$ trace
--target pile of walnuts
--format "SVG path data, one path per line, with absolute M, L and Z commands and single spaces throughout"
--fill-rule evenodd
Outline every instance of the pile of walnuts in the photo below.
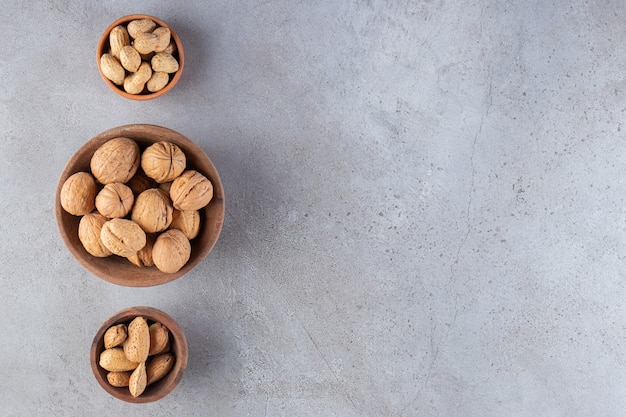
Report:
M 207 206 L 213 197 L 213 184 L 201 173 L 187 167 L 185 154 L 176 144 L 166 141 L 156 142 L 142 151 L 134 140 L 122 136 L 105 142 L 94 153 L 90 162 L 90 172 L 82 171 L 69 176 L 63 185 L 60 194 L 60 202 L 63 209 L 70 214 L 81 217 L 78 229 L 78 237 L 87 252 L 96 257 L 121 256 L 140 267 L 154 266 L 164 273 L 176 273 L 187 263 L 191 254 L 191 241 L 199 234 L 201 217 L 199 210 Z

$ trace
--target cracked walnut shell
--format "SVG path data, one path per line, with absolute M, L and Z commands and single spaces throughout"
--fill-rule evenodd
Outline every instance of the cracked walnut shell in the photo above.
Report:
M 159 183 L 163 183 L 172 181 L 184 172 L 186 165 L 186 157 L 183 151 L 176 144 L 166 141 L 162 141 L 153 144 L 144 150 L 141 157 L 141 166 L 146 175 Z
M 132 210 L 131 219 L 139 225 L 145 232 L 150 233 L 160 232 L 167 229 L 172 221 L 173 207 L 170 198 L 164 191 L 157 188 L 153 188 L 145 191 L 138 195 Z
M 186 171 L 173 181 L 170 188 L 170 196 L 172 200 L 174 208 L 181 210 L 198 210 L 208 205 L 213 196 L 213 186 L 210 180 L 197 171 L 193 170 Z
M 140 150 L 138 144 L 132 139 L 122 137 L 118 137 L 110 140 L 101 145 L 94 153 L 91 159 L 90 164 L 91 171 L 94 177 L 102 184 L 107 184 L 116 182 L 125 183 L 129 181 L 135 174 L 140 164 Z
M 171 229 L 164 232 L 158 236 L 154 244 L 152 253 L 155 266 L 161 271 L 167 273 L 174 273 L 180 270 L 189 260 L 191 253 L 191 246 L 189 241 L 181 231 L 176 229 Z
M 99 213 L 109 218 L 123 218 L 129 213 L 133 205 L 134 197 L 132 190 L 127 186 L 121 183 L 111 183 L 104 186 L 104 187 L 97 195 L 95 199 L 95 204 Z
M 130 220 L 117 218 L 108 221 L 102 226 L 101 235 L 102 243 L 114 254 L 124 257 L 128 257 L 133 255 L 144 247 L 146 243 L 146 237 L 145 233 L 138 224 Z

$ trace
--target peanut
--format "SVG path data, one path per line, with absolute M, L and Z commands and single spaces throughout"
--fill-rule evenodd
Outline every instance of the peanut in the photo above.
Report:
M 127 26 L 127 29 L 129 34 L 133 39 L 137 38 L 141 34 L 151 32 L 156 28 L 156 23 L 149 19 L 139 19 L 131 21 Z
M 132 46 L 128 45 L 123 47 L 120 53 L 120 61 L 122 66 L 127 70 L 131 72 L 136 72 L 138 69 L 142 61 L 140 54 Z
M 112 29 L 109 35 L 109 42 L 111 50 L 111 54 L 118 59 L 120 58 L 120 52 L 124 46 L 130 45 L 130 41 L 128 32 L 125 26 L 119 25 Z
M 147 82 L 146 87 L 150 92 L 155 92 L 159 91 L 165 87 L 169 81 L 169 74 L 165 72 L 157 72 L 155 71 Z
M 142 62 L 138 70 L 134 73 L 130 75 L 125 78 L 123 83 L 124 89 L 127 93 L 132 94 L 138 94 L 142 92 L 144 88 L 146 83 L 150 78 L 152 74 L 152 70 L 150 66 L 147 62 Z
M 118 60 L 112 55 L 107 53 L 102 55 L 100 59 L 100 67 L 104 76 L 117 85 L 123 85 L 125 77 L 125 73 L 124 69 Z
M 163 52 L 159 52 L 151 59 L 151 63 L 153 71 L 157 72 L 174 73 L 179 69 L 179 65 L 177 60 L 170 54 Z

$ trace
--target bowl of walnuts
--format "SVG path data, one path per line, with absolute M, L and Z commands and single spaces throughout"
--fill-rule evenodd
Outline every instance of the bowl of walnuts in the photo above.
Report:
M 187 364 L 188 348 L 184 332 L 173 318 L 164 312 L 152 307 L 139 306 L 127 308 L 116 313 L 104 321 L 94 336 L 90 351 L 90 361 L 93 374 L 102 388 L 115 398 L 132 403 L 145 403 L 159 400 L 173 391 L 181 379 Z
M 55 195 L 55 215 L 61 237 L 71 253 L 81 265 L 98 277 L 115 284 L 133 287 L 143 287 L 164 284 L 180 277 L 193 269 L 208 255 L 215 245 L 221 232 L 225 213 L 224 190 L 217 170 L 205 152 L 195 143 L 181 134 L 165 127 L 143 124 L 133 124 L 112 128 L 93 137 L 80 147 L 67 163 L 60 176 Z
M 142 14 L 133 14 L 118 19 L 109 25 L 102 34 L 97 45 L 96 54 L 98 69 L 104 81 L 113 91 L 126 98 L 137 100 L 147 100 L 156 98 L 170 91 L 181 77 L 184 64 L 184 51 L 180 39 L 172 27 L 165 22 L 155 17 Z

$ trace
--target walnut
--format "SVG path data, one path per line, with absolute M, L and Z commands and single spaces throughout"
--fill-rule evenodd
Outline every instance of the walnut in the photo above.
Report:
M 133 205 L 134 197 L 132 190 L 127 186 L 121 183 L 111 183 L 104 186 L 104 187 L 97 195 L 95 199 L 95 204 L 99 213 L 109 218 L 121 218 L 126 216 L 130 211 Z
M 138 195 L 132 210 L 131 219 L 139 225 L 145 232 L 150 233 L 160 232 L 168 228 L 172 220 L 173 207 L 169 196 L 163 191 L 157 188 L 153 188 L 145 191 Z
M 173 213 L 172 220 L 170 227 L 172 229 L 177 229 L 182 231 L 189 240 L 194 239 L 198 235 L 200 228 L 200 213 L 195 210 L 186 210 L 184 211 L 175 209 Z
M 138 169 L 134 176 L 129 180 L 126 184 L 133 192 L 135 196 L 139 195 L 142 192 L 150 188 L 153 188 L 157 186 L 157 183 L 152 179 L 146 176 L 142 169 Z
M 159 183 L 170 182 L 182 174 L 186 167 L 186 157 L 183 151 L 177 145 L 170 142 L 162 141 L 153 144 L 145 149 L 141 157 L 141 166 L 147 176 Z
M 155 239 L 155 235 L 151 234 L 146 234 L 146 242 L 145 246 L 134 255 L 127 258 L 132 263 L 140 267 L 149 267 L 154 265 L 152 257 L 152 252 L 153 246 Z
M 152 252 L 153 260 L 156 267 L 161 271 L 167 273 L 174 273 L 180 270 L 189 260 L 191 253 L 191 246 L 189 241 L 181 231 L 176 229 L 171 229 L 164 232 L 158 236 L 154 244 Z
M 103 224 L 109 220 L 109 219 L 97 212 L 93 212 L 85 215 L 80 220 L 78 228 L 78 237 L 87 252 L 96 257 L 107 257 L 113 254 L 112 252 L 106 248 L 102 242 L 100 236 Z
M 110 140 L 101 145 L 94 153 L 91 159 L 90 164 L 91 172 L 98 181 L 103 184 L 107 184 L 115 182 L 126 183 L 133 177 L 139 167 L 140 159 L 140 151 L 136 142 L 131 139 L 122 137 L 118 137 Z
M 174 208 L 181 210 L 198 210 L 206 206 L 211 200 L 213 196 L 213 187 L 211 182 L 202 174 L 194 170 L 188 170 L 174 180 L 170 188 L 170 196 L 172 200 Z
M 103 244 L 114 254 L 124 257 L 128 257 L 133 255 L 144 247 L 146 243 L 146 237 L 145 233 L 138 224 L 130 220 L 117 218 L 108 221 L 103 224 L 101 231 L 101 239 Z
M 78 172 L 68 177 L 64 183 L 60 192 L 60 203 L 64 210 L 73 215 L 81 216 L 91 212 L 95 206 L 95 198 L 97 190 L 95 181 L 92 175 L 86 172 Z

